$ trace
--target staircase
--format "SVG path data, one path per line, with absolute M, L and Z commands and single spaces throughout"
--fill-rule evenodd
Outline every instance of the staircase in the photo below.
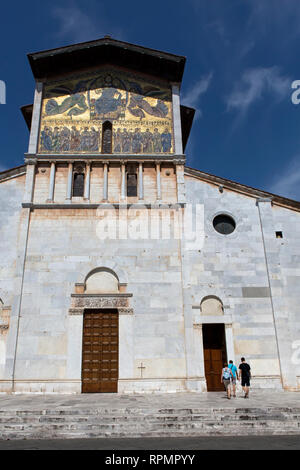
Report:
M 32 410 L 28 409 L 0 409 L 0 439 L 38 439 L 69 438 L 138 437 L 178 437 L 224 435 L 277 435 L 300 434 L 300 408 L 282 407 L 250 408 L 225 407 L 217 408 L 159 408 L 151 410 L 140 408 L 86 408 L 82 407 L 78 408 L 44 408 Z

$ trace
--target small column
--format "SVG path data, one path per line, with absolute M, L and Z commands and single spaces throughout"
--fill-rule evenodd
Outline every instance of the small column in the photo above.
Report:
M 143 200 L 144 198 L 143 181 L 143 164 L 141 161 L 139 164 L 139 187 L 138 185 L 139 191 L 139 200 Z
M 73 170 L 73 164 L 71 161 L 68 166 L 68 172 L 67 187 L 67 191 L 66 202 L 71 202 L 72 194 L 72 188 Z
M 91 162 L 86 162 L 86 171 L 85 180 L 84 195 L 84 199 L 88 201 L 90 197 L 90 178 L 91 166 Z
M 104 174 L 103 187 L 103 200 L 106 201 L 108 200 L 108 164 L 106 163 L 104 163 L 103 174 Z
M 48 198 L 47 202 L 53 202 L 54 198 L 54 194 L 55 178 L 55 170 L 56 170 L 55 166 L 55 162 L 51 162 L 50 178 L 49 187 L 49 191 Z
M 126 198 L 126 185 L 125 178 L 126 174 L 125 169 L 125 164 L 123 161 L 121 164 L 121 200 L 125 200 Z
M 161 168 L 160 163 L 156 163 L 156 173 L 157 191 L 157 201 L 160 201 L 161 199 L 161 174 L 160 176 Z

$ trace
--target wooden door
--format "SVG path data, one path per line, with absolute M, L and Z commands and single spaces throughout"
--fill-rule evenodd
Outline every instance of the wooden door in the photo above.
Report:
M 224 386 L 221 382 L 221 373 L 223 366 L 223 354 L 222 349 L 204 349 L 204 357 L 205 373 L 207 384 L 207 391 L 224 391 Z
M 97 393 L 104 392 L 106 393 L 117 392 L 118 380 L 118 311 L 114 309 L 96 310 L 90 310 L 84 311 L 83 338 L 82 369 L 82 393 Z

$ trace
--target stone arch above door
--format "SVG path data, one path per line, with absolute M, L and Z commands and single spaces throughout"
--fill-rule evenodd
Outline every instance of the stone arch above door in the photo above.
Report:
M 119 285 L 119 281 L 118 277 L 115 272 L 108 268 L 100 267 L 102 268 L 97 268 L 93 270 L 86 276 L 84 284 L 84 293 L 89 294 L 94 294 L 107 293 L 105 294 L 119 293 L 120 288 Z
M 118 309 L 119 314 L 132 315 L 133 311 L 129 304 L 129 300 L 132 296 L 132 294 L 126 292 L 127 284 L 126 282 L 119 282 L 126 279 L 123 272 L 119 269 L 117 274 L 116 271 L 109 266 L 106 265 L 92 269 L 83 279 L 84 282 L 75 284 L 75 293 L 71 294 L 71 307 L 69 310 L 69 315 L 83 315 L 84 309 L 105 309 L 109 308 Z
M 224 315 L 224 308 L 221 299 L 216 296 L 212 295 L 210 295 L 205 297 L 201 300 L 200 307 L 201 314 L 207 316 L 205 315 L 219 316 Z

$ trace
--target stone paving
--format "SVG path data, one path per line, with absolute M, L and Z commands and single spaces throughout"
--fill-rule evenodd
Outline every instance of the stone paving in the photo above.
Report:
M 257 408 L 261 409 L 270 408 L 300 408 L 300 392 L 262 391 L 257 390 L 250 392 L 250 399 L 244 399 L 243 395 L 240 391 L 235 399 L 228 400 L 223 392 L 197 393 L 157 394 L 137 394 L 133 395 L 103 394 L 58 395 L 54 394 L 48 395 L 30 394 L 0 395 L 0 411 L 9 410 L 27 410 L 54 409 L 58 408 L 63 409 L 89 408 L 104 409 L 145 409 L 145 411 L 154 410 L 160 408 L 178 409 L 189 408 Z

